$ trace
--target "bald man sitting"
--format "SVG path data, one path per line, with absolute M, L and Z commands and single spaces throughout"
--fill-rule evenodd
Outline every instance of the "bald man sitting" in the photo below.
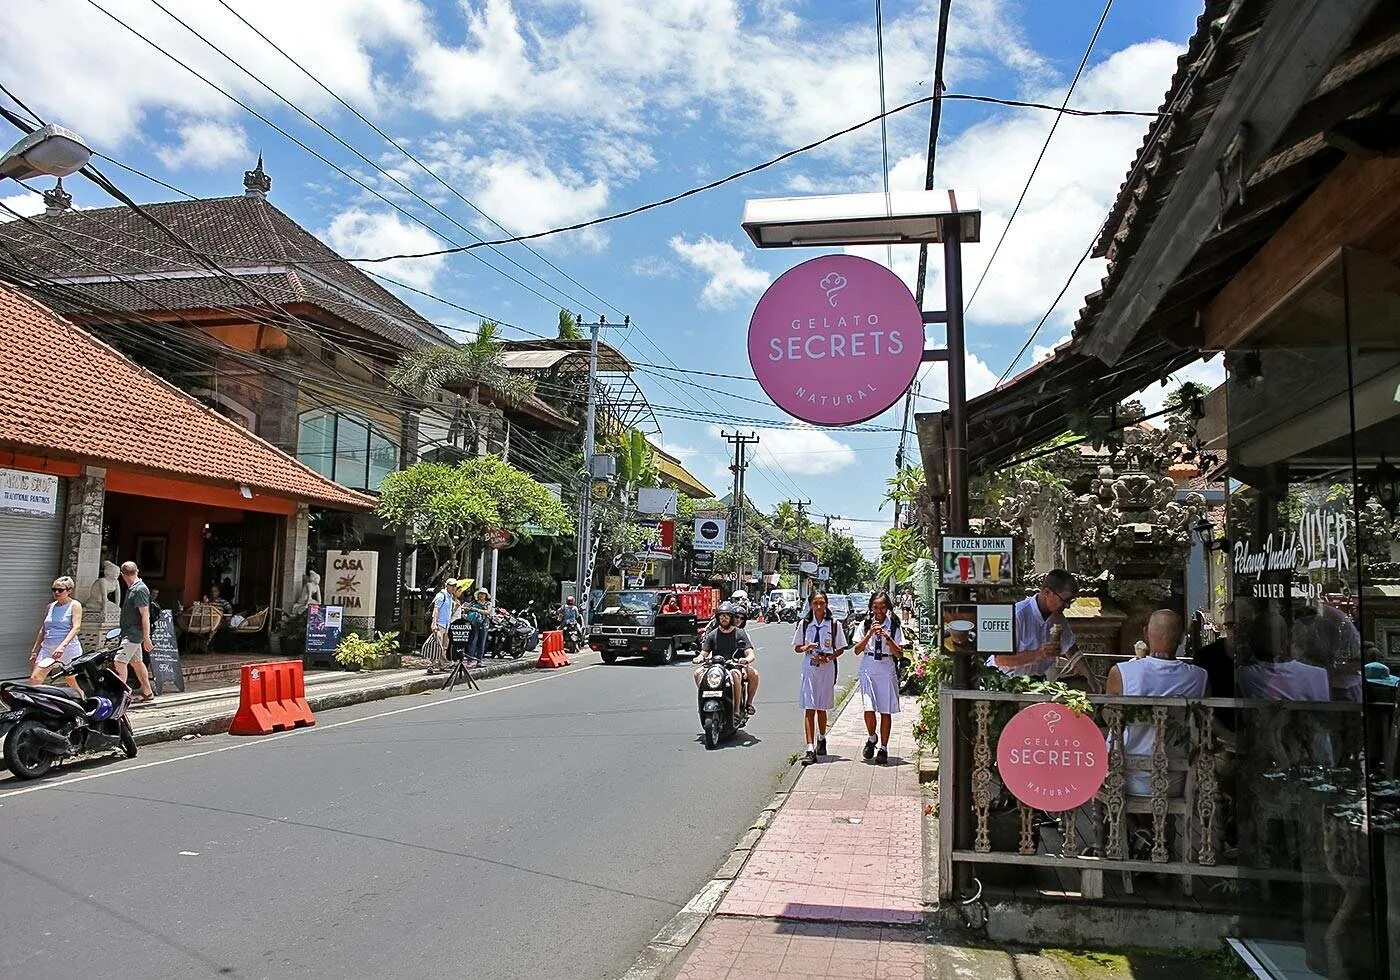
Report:
M 1176 652 L 1183 635 L 1182 618 L 1172 610 L 1162 609 L 1153 612 L 1144 631 L 1148 652 L 1146 656 L 1114 665 L 1110 670 L 1105 693 L 1111 695 L 1201 698 L 1208 694 L 1207 672 L 1203 669 L 1177 660 Z M 1155 734 L 1151 724 L 1138 723 L 1124 726 L 1124 760 L 1150 763 L 1155 744 Z M 1150 771 L 1129 769 L 1127 773 L 1127 793 L 1136 796 L 1151 796 Z M 1185 772 L 1172 772 L 1169 777 L 1167 796 L 1180 796 L 1184 792 Z M 1185 759 L 1184 748 L 1168 745 L 1168 758 Z

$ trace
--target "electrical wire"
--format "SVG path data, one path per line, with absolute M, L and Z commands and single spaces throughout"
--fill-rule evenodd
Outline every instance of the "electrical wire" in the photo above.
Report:
M 1040 165 L 1044 159 L 1057 128 L 1064 117 L 1064 113 L 1057 113 L 1053 120 L 1014 207 L 971 295 L 964 307 L 964 318 L 973 304 L 1019 212 Z M 1113 4 L 1113 0 L 1107 1 L 1061 104 L 1062 110 L 1067 107 L 1080 80 Z

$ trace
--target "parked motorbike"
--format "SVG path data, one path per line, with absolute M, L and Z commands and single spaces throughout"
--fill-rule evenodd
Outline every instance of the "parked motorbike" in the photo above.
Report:
M 747 715 L 735 708 L 732 671 L 740 666 L 737 662 L 725 661 L 712 657 L 705 662 L 705 669 L 698 691 L 698 702 L 700 718 L 706 748 L 710 750 L 717 749 L 721 741 L 734 735 L 746 725 Z M 744 675 L 740 671 L 741 683 L 745 684 Z M 739 699 L 741 703 L 746 699 L 746 692 L 742 692 L 745 696 Z
M 498 608 L 489 616 L 486 655 L 500 659 L 520 659 L 526 652 L 536 649 L 539 643 L 539 630 L 534 616 L 530 609 L 532 602 L 517 615 L 504 608 Z
M 113 657 L 120 645 L 119 630 L 109 630 L 100 649 L 79 657 L 55 674 L 56 678 L 72 675 L 83 689 L 81 693 L 67 686 L 13 682 L 0 683 L 0 703 L 10 710 L 0 713 L 0 731 L 3 735 L 3 758 L 10 771 L 20 780 L 44 777 L 54 765 L 81 754 L 119 748 L 128 759 L 137 756 L 137 746 L 126 714 L 133 694 L 112 669 Z
M 776 610 L 776 619 L 781 622 L 795 624 L 799 618 L 799 608 L 795 605 L 789 606 L 785 604 Z

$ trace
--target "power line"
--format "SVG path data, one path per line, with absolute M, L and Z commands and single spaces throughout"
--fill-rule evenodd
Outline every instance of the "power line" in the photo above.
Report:
M 965 316 L 975 300 L 994 262 L 1025 199 L 1038 169 L 1046 154 L 1063 114 L 1058 112 L 1053 118 L 1052 123 L 1013 209 L 970 297 L 964 307 Z M 1061 108 L 1067 107 L 1082 75 L 1112 6 L 1114 0 L 1107 0 L 1099 19 L 1064 97 Z

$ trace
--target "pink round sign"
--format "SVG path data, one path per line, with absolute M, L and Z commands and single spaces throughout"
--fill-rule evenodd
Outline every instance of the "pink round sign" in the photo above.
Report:
M 923 317 L 907 287 L 891 270 L 871 260 L 843 254 L 813 258 L 785 272 L 767 289 L 754 310 L 748 336 L 749 357 L 757 380 L 778 407 L 794 417 L 817 425 L 836 426 L 865 422 L 887 409 L 905 394 L 921 363 L 924 341 Z
M 1107 750 L 1104 737 L 1088 715 L 1077 715 L 1062 704 L 1042 703 L 1027 707 L 1015 715 L 1002 731 L 997 744 L 997 764 L 1002 781 L 1018 800 L 1037 809 L 1055 813 L 1070 810 L 1091 800 L 1104 782 L 1107 768 Z

